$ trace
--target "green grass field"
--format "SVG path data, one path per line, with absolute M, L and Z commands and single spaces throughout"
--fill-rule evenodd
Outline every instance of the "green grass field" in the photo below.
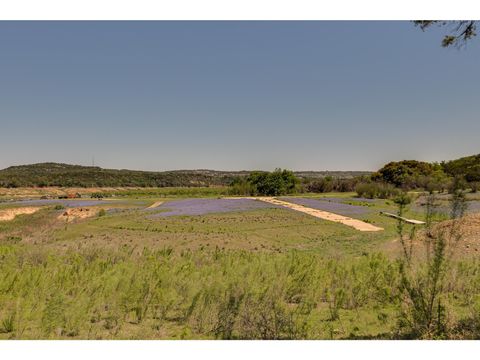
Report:
M 159 200 L 167 202 L 183 197 L 195 197 L 192 193 L 170 190 L 170 193 L 141 194 L 134 191 L 121 194 L 122 204 L 116 211 L 68 223 L 57 218 L 62 211 L 47 205 L 33 215 L 21 215 L 10 221 L 0 222 L 0 339 L 319 339 L 398 338 L 402 336 L 397 330 L 398 316 L 401 303 L 397 258 L 399 254 L 395 220 L 378 214 L 380 209 L 395 211 L 394 203 L 384 200 L 369 204 L 345 199 L 349 204 L 367 208 L 368 212 L 357 217 L 385 228 L 380 232 L 360 232 L 343 225 L 322 220 L 286 209 L 270 208 L 190 216 L 148 217 L 164 210 L 159 209 L 147 213 L 141 209 Z M 480 270 L 477 259 L 458 259 L 448 276 L 445 297 L 452 323 L 474 321 L 479 308 Z M 348 199 L 354 194 L 324 194 Z M 408 211 L 407 216 L 420 218 L 421 214 Z M 220 194 L 215 192 L 207 194 L 213 198 Z M 2 204 L 0 210 L 13 206 Z

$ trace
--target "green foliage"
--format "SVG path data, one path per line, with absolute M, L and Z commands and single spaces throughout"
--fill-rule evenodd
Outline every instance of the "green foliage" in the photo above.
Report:
M 390 162 L 383 167 L 376 173 L 372 175 L 372 179 L 378 181 L 382 181 L 396 186 L 409 188 L 418 187 L 418 182 L 421 177 L 429 177 L 433 175 L 435 170 L 433 165 L 429 163 L 412 160 L 404 160 L 397 162 Z
M 426 221 L 426 229 L 423 241 L 425 252 L 424 258 L 419 257 L 415 263 L 412 254 L 412 245 L 417 235 L 413 230 L 405 240 L 403 221 L 399 219 L 398 232 L 404 252 L 404 256 L 399 263 L 401 306 L 398 322 L 398 330 L 403 337 L 414 338 L 439 339 L 453 337 L 447 310 L 448 297 L 447 292 L 447 273 L 452 270 L 452 258 L 458 243 L 461 239 L 461 229 L 459 221 L 464 212 L 458 210 L 464 208 L 465 198 L 462 191 L 457 191 L 451 202 L 452 212 L 452 219 L 446 227 L 432 228 L 433 210 L 428 208 L 434 204 L 434 194 L 430 195 L 427 202 Z M 409 201 L 404 199 L 397 200 L 399 207 L 399 215 L 402 215 L 403 209 Z
M 330 177 L 325 177 L 320 179 L 310 180 L 305 181 L 304 186 L 306 192 L 318 193 L 335 192 L 353 192 L 358 183 L 362 181 L 364 177 L 358 177 L 347 179 L 336 178 Z
M 378 182 L 363 182 L 356 185 L 355 190 L 360 198 L 361 197 L 372 199 L 376 198 L 383 199 L 390 199 L 398 195 L 400 191 L 392 185 L 390 184 Z
M 231 195 L 236 195 L 251 196 L 256 195 L 257 191 L 255 185 L 254 185 L 244 177 L 240 177 L 242 178 L 237 178 L 233 181 L 228 190 L 228 194 Z
M 140 187 L 144 188 L 153 187 L 207 187 L 228 186 L 236 179 L 248 177 L 250 171 L 183 170 L 169 171 L 160 172 L 106 169 L 98 167 L 84 166 L 54 163 L 40 163 L 31 165 L 13 166 L 0 171 L 0 187 L 14 188 L 19 187 L 47 187 L 51 186 L 68 187 Z M 370 172 L 354 171 L 340 171 L 332 172 L 311 171 L 307 172 L 296 172 L 295 175 L 303 179 L 329 176 L 349 178 L 360 175 L 366 175 Z
M 168 187 L 160 188 L 138 189 L 133 189 L 115 190 L 115 196 L 121 197 L 138 198 L 151 197 L 158 198 L 185 197 L 189 198 L 206 197 L 217 197 L 223 195 L 227 195 L 229 188 L 221 186 L 210 187 Z
M 14 314 L 11 314 L 1 321 L 0 333 L 6 333 L 6 334 L 14 332 L 15 328 L 14 321 L 15 323 L 15 318 Z
M 249 183 L 255 188 L 255 192 L 260 195 L 275 196 L 294 193 L 299 180 L 295 176 L 293 172 L 288 170 L 277 169 L 272 172 L 253 172 L 248 176 L 247 181 Z
M 96 167 L 51 163 L 38 164 L 9 167 L 0 171 L 0 187 L 42 187 L 49 186 L 72 187 L 166 187 L 189 186 L 194 187 L 199 186 L 228 185 L 237 174 L 228 172 L 220 172 L 207 170 L 177 171 L 156 172 L 125 170 L 104 169 Z
M 233 181 L 229 192 L 233 195 L 253 195 L 276 196 L 295 193 L 299 184 L 299 179 L 295 176 L 293 172 L 288 170 L 277 169 L 272 172 L 261 172 L 259 171 L 253 172 L 246 178 L 240 178 Z
M 468 182 L 476 182 L 480 181 L 480 154 L 477 155 L 469 156 L 446 162 L 442 162 L 441 165 L 444 171 L 452 177 L 459 176 L 463 178 Z
M 413 160 L 407 160 L 396 162 L 391 162 L 387 164 L 371 176 L 372 180 L 378 182 L 384 182 L 406 190 L 419 189 L 423 189 L 430 192 L 437 191 L 442 192 L 448 189 L 452 192 L 452 188 L 458 187 L 460 183 L 463 189 L 470 186 L 473 190 L 477 189 L 475 183 L 480 181 L 480 154 L 440 163 L 430 163 Z
M 3 326 L 13 338 L 131 338 L 129 331 L 133 326 L 139 329 L 142 338 L 155 338 L 172 329 L 185 329 L 185 333 L 194 338 L 247 339 L 294 339 L 329 338 L 328 326 L 341 320 L 342 312 L 351 310 L 360 311 L 374 306 L 389 306 L 395 297 L 396 278 L 393 263 L 379 254 L 346 261 L 324 259 L 318 255 L 299 252 L 277 254 L 219 250 L 175 253 L 165 250 L 134 252 L 134 248 L 125 247 L 117 251 L 94 249 L 52 254 L 46 250 L 35 252 L 12 246 L 0 246 L 0 318 L 7 319 Z M 10 320 L 12 309 L 18 309 L 16 318 Z
M 394 203 L 398 205 L 400 209 L 402 209 L 407 205 L 411 203 L 411 199 L 409 195 L 405 193 L 402 193 L 393 199 Z

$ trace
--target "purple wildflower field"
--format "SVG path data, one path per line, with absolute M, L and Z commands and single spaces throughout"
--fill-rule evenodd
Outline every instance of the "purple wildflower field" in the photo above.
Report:
M 369 203 L 375 203 L 379 201 L 376 199 L 371 199 L 359 197 L 358 198 L 352 197 L 343 198 L 341 197 L 318 197 L 320 198 L 315 198 L 316 200 L 332 202 L 341 203 L 348 201 L 364 202 Z
M 345 204 L 340 202 L 332 201 L 327 201 L 318 199 L 308 198 L 287 197 L 285 198 L 281 198 L 281 200 L 308 207 L 316 209 L 330 212 L 345 216 L 360 215 L 368 213 L 369 211 L 368 207 Z
M 466 202 L 467 206 L 466 213 L 479 213 L 480 211 L 480 201 L 474 201 L 476 200 L 472 201 L 468 201 Z M 449 214 L 451 210 L 449 204 L 445 202 L 442 203 L 435 207 L 435 211 L 442 214 L 447 215 Z M 417 202 L 412 205 L 411 210 L 415 211 L 416 212 L 421 213 L 425 212 L 426 208 L 424 203 L 420 202 Z
M 212 213 L 221 213 L 230 212 L 245 211 L 268 208 L 278 208 L 278 206 L 251 199 L 186 199 L 182 200 L 171 201 L 163 204 L 155 208 L 149 209 L 144 209 L 147 211 L 163 209 L 168 210 L 149 216 L 152 217 L 162 217 L 184 215 L 202 215 Z

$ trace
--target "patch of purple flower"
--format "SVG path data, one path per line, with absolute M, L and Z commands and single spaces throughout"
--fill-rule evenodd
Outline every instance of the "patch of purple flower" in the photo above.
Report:
M 368 213 L 369 211 L 368 207 L 360 206 L 345 204 L 340 202 L 332 201 L 328 201 L 317 199 L 309 198 L 291 197 L 286 198 L 282 198 L 282 200 L 290 202 L 296 204 L 316 209 L 330 212 L 345 216 L 360 215 Z
M 345 198 L 339 197 L 319 197 L 314 199 L 316 199 L 316 200 L 332 202 L 342 203 L 350 201 L 355 202 L 359 202 L 374 203 L 379 201 L 376 199 L 371 199 L 360 197 L 349 197 Z
M 250 199 L 184 199 L 182 200 L 170 201 L 150 210 L 159 210 L 164 209 L 168 211 L 158 212 L 150 217 L 162 217 L 184 215 L 200 215 L 212 213 L 219 213 L 245 211 L 258 209 L 279 207 L 265 202 Z
M 446 215 L 450 215 L 451 209 L 450 205 L 447 201 L 443 201 L 435 206 L 434 211 L 440 214 Z M 474 200 L 466 201 L 466 213 L 480 213 L 480 201 Z M 412 205 L 411 210 L 420 213 L 424 213 L 426 210 L 425 202 L 422 198 L 420 201 L 417 201 Z

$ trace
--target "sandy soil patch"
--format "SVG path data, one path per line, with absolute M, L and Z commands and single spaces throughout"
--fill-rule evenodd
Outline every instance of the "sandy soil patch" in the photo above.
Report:
M 155 208 L 157 207 L 164 203 L 164 201 L 158 201 L 154 203 L 148 207 L 146 208 L 149 209 Z
M 473 214 L 469 214 L 460 220 L 459 225 L 461 238 L 456 246 L 456 251 L 462 254 L 474 254 L 478 256 L 480 253 L 480 213 Z M 451 228 L 452 224 L 452 220 L 448 220 L 438 224 L 434 227 L 434 231 L 438 231 L 439 233 L 444 232 L 448 233 Z
M 453 252 L 454 257 L 462 258 L 468 256 L 478 257 L 480 254 L 480 213 L 476 213 L 467 215 L 457 223 L 459 227 L 458 233 L 460 236 L 458 243 L 452 240 L 449 234 L 452 224 L 452 220 L 447 220 L 433 225 L 432 231 L 434 235 L 444 233 L 447 244 L 447 253 Z M 426 247 L 425 246 L 426 238 L 425 230 L 421 228 L 413 242 L 413 253 L 419 256 L 425 256 Z M 403 252 L 398 237 L 385 245 L 384 249 L 388 252 L 399 254 Z
M 78 219 L 83 219 L 91 217 L 98 215 L 100 208 L 90 208 L 83 207 L 79 208 L 72 208 L 68 209 L 60 215 L 59 214 L 58 219 L 69 222 L 71 222 Z
M 33 214 L 34 213 L 40 209 L 40 207 L 25 207 L 21 208 L 16 208 L 0 210 L 0 221 L 10 221 L 14 219 L 17 215 L 29 214 Z
M 360 231 L 371 232 L 380 231 L 384 229 L 373 225 L 360 220 L 355 219 L 333 213 L 311 208 L 296 204 L 280 200 L 273 197 L 246 197 L 250 199 L 254 199 L 266 202 L 272 204 L 281 206 L 313 216 L 322 219 L 340 223 L 354 228 Z

